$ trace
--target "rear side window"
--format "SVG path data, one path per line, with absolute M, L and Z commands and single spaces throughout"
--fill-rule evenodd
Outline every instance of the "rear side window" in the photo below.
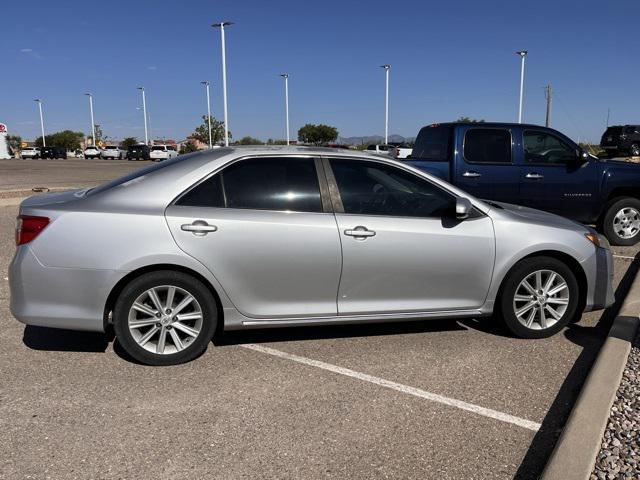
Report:
M 259 158 L 242 160 L 229 166 L 189 191 L 178 200 L 177 205 L 208 207 L 307 212 L 322 212 L 321 196 L 313 158 L 299 158 L 283 157 L 281 158 Z
M 466 131 L 464 142 L 464 157 L 467 162 L 472 163 L 511 163 L 511 135 L 508 130 L 483 128 L 473 128 Z
M 625 127 L 625 134 L 633 134 L 638 133 L 637 130 L 637 126 L 630 126 L 632 125 Z
M 416 139 L 411 158 L 415 159 L 431 161 L 449 161 L 451 128 L 447 126 L 428 126 L 421 129 Z

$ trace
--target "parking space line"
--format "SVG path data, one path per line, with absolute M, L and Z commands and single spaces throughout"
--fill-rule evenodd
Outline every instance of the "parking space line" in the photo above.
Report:
M 423 390 L 345 368 L 331 364 L 255 344 L 245 344 L 239 346 L 259 352 L 289 360 L 367 382 L 403 393 L 453 407 L 514 425 L 537 432 L 542 425 L 535 422 L 501 412 Z
M 636 257 L 632 256 L 628 256 L 613 254 L 612 256 L 615 258 L 619 258 L 635 260 Z

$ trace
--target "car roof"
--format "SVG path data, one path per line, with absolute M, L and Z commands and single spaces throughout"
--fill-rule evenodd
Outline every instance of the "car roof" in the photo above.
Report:
M 434 126 L 451 126 L 460 125 L 482 127 L 484 126 L 489 127 L 516 127 L 544 129 L 548 129 L 550 128 L 541 125 L 533 124 L 522 123 L 508 122 L 444 122 L 440 123 L 436 122 L 436 123 L 426 125 L 421 128 L 428 128 Z

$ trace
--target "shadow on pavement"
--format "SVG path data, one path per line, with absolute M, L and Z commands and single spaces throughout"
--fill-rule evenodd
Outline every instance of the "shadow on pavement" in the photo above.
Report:
M 463 331 L 468 329 L 453 318 L 444 320 L 423 320 L 381 323 L 319 326 L 291 327 L 281 327 L 277 328 L 235 331 L 231 331 L 218 334 L 214 337 L 213 343 L 217 346 L 233 345 L 251 343 L 264 343 L 344 338 L 421 333 L 444 331 Z
M 584 327 L 574 323 L 569 325 L 564 334 L 567 339 L 583 348 L 567 376 L 531 444 L 514 478 L 518 480 L 533 479 L 538 479 L 560 435 L 577 397 L 602 346 L 616 316 L 640 266 L 640 254 L 638 254 L 627 270 L 615 291 L 616 303 L 604 311 L 597 324 L 593 327 Z
M 65 330 L 43 327 L 39 327 L 29 325 L 25 327 L 23 335 L 23 343 L 28 347 L 35 350 L 58 351 L 91 352 L 104 352 L 112 338 L 109 334 L 102 333 Z

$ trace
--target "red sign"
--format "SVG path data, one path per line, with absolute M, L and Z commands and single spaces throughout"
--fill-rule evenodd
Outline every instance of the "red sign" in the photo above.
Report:
M 0 124 L 0 133 L 6 133 L 7 129 L 6 125 L 1 123 Z

